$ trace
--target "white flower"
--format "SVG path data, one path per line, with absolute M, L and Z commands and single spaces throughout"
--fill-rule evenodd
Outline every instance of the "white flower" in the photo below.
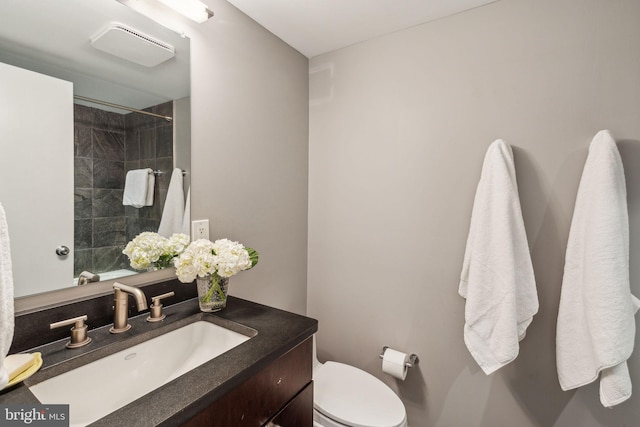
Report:
M 242 244 L 225 239 L 221 239 L 214 242 L 213 248 L 217 258 L 216 261 L 218 273 L 221 277 L 230 277 L 238 273 L 251 267 L 251 261 L 248 253 Z
M 189 236 L 182 234 L 174 234 L 168 239 L 154 232 L 143 232 L 128 243 L 122 252 L 129 257 L 131 266 L 138 270 L 144 270 L 148 268 L 151 263 L 157 263 L 159 267 L 166 267 L 170 265 L 172 259 L 184 251 L 189 242 Z
M 187 234 L 175 233 L 167 240 L 165 248 L 164 253 L 171 254 L 175 256 L 179 255 L 186 249 L 190 242 L 190 238 Z
M 210 274 L 216 273 L 222 277 L 229 277 L 234 275 L 241 271 L 251 268 L 253 265 L 248 251 L 242 244 L 225 239 L 219 239 L 212 243 L 208 240 L 204 239 L 200 239 L 191 243 L 174 261 L 178 278 L 181 282 L 186 283 L 192 282 L 197 277 L 204 277 Z
M 186 283 L 192 282 L 198 276 L 202 277 L 215 272 L 215 264 L 212 253 L 213 245 L 209 240 L 203 239 L 198 239 L 190 244 L 181 255 L 174 260 L 174 264 L 176 268 L 176 273 L 180 281 Z

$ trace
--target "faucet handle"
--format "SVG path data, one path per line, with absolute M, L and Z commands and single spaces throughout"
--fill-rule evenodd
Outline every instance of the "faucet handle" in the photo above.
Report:
M 150 307 L 150 315 L 145 319 L 149 322 L 157 322 L 163 320 L 166 316 L 162 311 L 163 306 L 160 302 L 160 300 L 176 295 L 173 291 L 167 293 L 156 296 L 151 298 L 152 300 L 152 304 Z
M 64 320 L 50 324 L 50 329 L 54 329 L 65 326 L 74 325 L 71 329 L 71 339 L 66 345 L 67 348 L 76 348 L 84 346 L 90 343 L 93 340 L 87 336 L 88 327 L 85 323 L 88 317 L 85 315 L 81 316 Z

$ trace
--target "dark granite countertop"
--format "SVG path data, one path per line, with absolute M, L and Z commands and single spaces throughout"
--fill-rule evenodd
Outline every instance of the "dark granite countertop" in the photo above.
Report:
M 149 323 L 145 321 L 147 314 L 129 318 L 132 330 L 116 335 L 108 333 L 109 325 L 88 331 L 93 342 L 84 348 L 70 350 L 65 348 L 66 340 L 58 341 L 34 348 L 28 352 L 42 352 L 43 364 L 41 370 L 23 383 L 0 393 L 0 404 L 39 404 L 38 400 L 26 387 L 170 331 L 197 320 L 207 320 L 241 333 L 246 332 L 246 327 L 256 330 L 257 334 L 247 341 L 95 422 L 91 426 L 105 426 L 121 427 L 124 422 L 138 426 L 174 426 L 186 421 L 216 400 L 264 368 L 317 331 L 317 321 L 313 319 L 230 296 L 227 307 L 218 313 L 200 313 L 196 298 L 164 308 L 167 317 L 163 322 Z

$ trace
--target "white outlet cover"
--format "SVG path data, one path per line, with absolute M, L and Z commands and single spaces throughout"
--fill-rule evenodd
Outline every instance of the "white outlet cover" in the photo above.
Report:
M 192 221 L 192 240 L 205 239 L 209 239 L 209 222 L 208 218 L 203 220 L 196 220 Z

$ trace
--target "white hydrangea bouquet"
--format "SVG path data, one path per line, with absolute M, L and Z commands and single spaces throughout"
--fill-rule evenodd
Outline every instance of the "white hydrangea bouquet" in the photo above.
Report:
M 246 247 L 240 243 L 225 239 L 220 239 L 213 242 L 206 239 L 199 239 L 192 242 L 174 261 L 178 278 L 182 283 L 190 283 L 197 280 L 200 307 L 202 311 L 216 311 L 225 307 L 228 282 L 228 278 L 242 271 L 250 269 L 258 263 L 259 255 L 254 249 Z
M 151 270 L 169 267 L 173 265 L 173 259 L 181 254 L 189 246 L 190 238 L 188 235 L 179 233 L 173 234 L 169 239 L 153 232 L 143 232 L 130 241 L 122 252 L 129 257 L 131 267 L 137 270 Z

